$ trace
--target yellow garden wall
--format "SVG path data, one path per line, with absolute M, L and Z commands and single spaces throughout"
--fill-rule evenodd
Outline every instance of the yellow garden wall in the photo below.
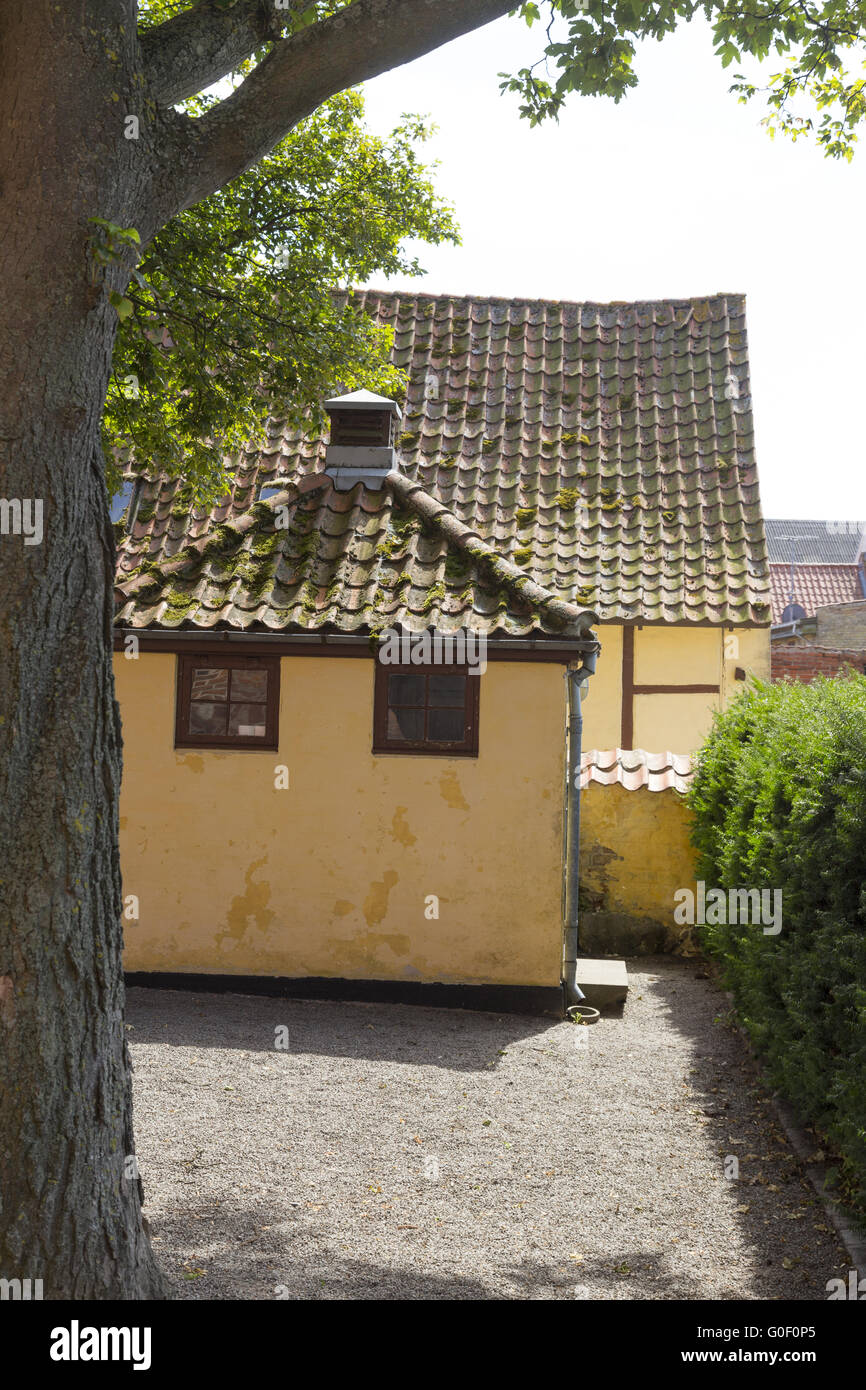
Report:
M 604 786 L 593 782 L 581 795 L 580 949 L 601 954 L 626 954 L 691 949 L 688 927 L 677 926 L 673 919 L 675 890 L 695 884 L 694 856 L 688 838 L 689 817 L 683 796 L 674 790 L 650 791 L 646 788 L 629 790 L 618 784 Z
M 280 752 L 174 750 L 175 656 L 143 653 L 136 660 L 116 659 L 117 690 L 123 719 L 125 768 L 121 801 L 121 851 L 125 893 L 139 897 L 140 921 L 125 924 L 127 970 L 487 983 L 558 985 L 560 974 L 561 829 L 564 685 L 560 666 L 498 662 L 481 675 L 478 759 L 372 755 L 373 660 L 288 657 L 281 662 Z M 290 790 L 274 790 L 275 765 L 289 767 Z M 430 894 L 439 897 L 439 921 L 424 917 Z

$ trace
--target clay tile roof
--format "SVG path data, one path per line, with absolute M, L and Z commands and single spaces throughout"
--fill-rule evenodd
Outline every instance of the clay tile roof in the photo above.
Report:
M 365 635 L 393 627 L 419 632 L 432 628 L 444 633 L 467 629 L 501 637 L 589 638 L 596 613 L 561 599 L 497 553 L 423 489 L 392 473 L 379 493 L 357 486 L 349 492 L 337 492 L 324 474 L 309 475 L 293 486 L 214 527 L 202 526 L 193 540 L 161 558 L 124 572 L 122 554 L 116 586 L 118 626 L 171 630 L 339 633 Z M 289 525 L 276 527 L 277 507 L 286 508 Z
M 794 601 L 801 605 L 809 617 L 813 616 L 818 608 L 826 605 L 861 600 L 865 597 L 860 581 L 858 567 L 854 564 L 796 564 L 794 572 Z M 791 593 L 791 577 L 790 564 L 771 563 L 770 568 L 773 623 L 780 623 Z
M 686 793 L 694 775 L 692 759 L 688 754 L 650 753 L 640 749 L 630 750 L 617 748 L 603 751 L 593 750 L 582 753 L 580 787 L 585 790 L 592 781 L 606 786 L 617 783 L 630 791 L 646 787 L 651 792 L 673 789 L 681 793 Z
M 358 306 L 394 331 L 392 357 L 409 381 L 398 450 L 401 481 L 372 492 L 359 483 L 347 494 L 320 480 L 326 439 L 272 418 L 263 439 L 236 461 L 232 495 L 210 514 L 185 511 L 175 483 L 146 483 L 131 535 L 121 540 L 118 577 L 119 623 L 130 626 L 362 632 L 388 626 L 456 628 L 469 623 L 495 635 L 552 635 L 583 630 L 574 614 L 596 614 L 602 621 L 769 623 L 769 577 L 755 461 L 743 296 L 722 294 L 705 299 L 608 304 L 482 299 L 365 291 L 354 296 Z M 272 535 L 272 522 L 255 506 L 259 487 L 279 479 L 309 490 L 293 500 L 288 530 Z M 260 518 L 236 545 L 230 532 L 252 511 Z M 167 571 L 167 562 L 192 547 L 181 570 Z

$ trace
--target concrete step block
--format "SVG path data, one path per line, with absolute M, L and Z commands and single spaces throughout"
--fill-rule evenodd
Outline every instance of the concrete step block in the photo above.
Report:
M 615 959 L 579 958 L 577 964 L 577 983 L 586 997 L 586 1002 L 596 1008 L 602 1008 L 624 1001 L 627 996 L 629 985 L 625 960 Z

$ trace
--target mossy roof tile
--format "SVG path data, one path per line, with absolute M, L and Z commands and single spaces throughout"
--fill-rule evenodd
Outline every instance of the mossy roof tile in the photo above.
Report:
M 719 295 L 704 299 L 611 305 L 462 299 L 364 291 L 354 296 L 358 306 L 395 331 L 393 356 L 409 377 L 398 476 L 381 488 L 337 492 L 321 474 L 325 440 L 313 431 L 303 435 L 276 416 L 269 421 L 262 442 L 237 459 L 233 491 L 210 515 L 183 511 L 176 483 L 146 483 L 132 531 L 121 543 L 118 564 L 118 621 L 124 625 L 376 631 L 385 620 L 412 628 L 461 623 L 512 636 L 584 631 L 591 615 L 580 616 L 588 592 L 601 620 L 768 623 L 769 573 L 757 482 L 743 296 Z M 274 530 L 274 504 L 251 506 L 259 488 L 286 479 L 288 526 Z M 208 537 L 226 520 L 240 530 L 224 553 L 202 553 Z M 468 564 L 467 576 L 452 584 L 447 572 L 458 561 Z M 438 394 L 426 394 L 435 375 Z

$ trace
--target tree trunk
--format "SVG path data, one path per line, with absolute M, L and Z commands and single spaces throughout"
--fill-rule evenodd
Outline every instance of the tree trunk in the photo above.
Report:
M 0 285 L 0 827 L 0 1278 L 42 1279 L 45 1298 L 147 1298 L 167 1296 L 143 1227 L 132 1137 L 131 1070 L 124 1034 L 117 807 L 121 768 L 120 726 L 110 666 L 114 552 L 98 432 L 116 327 L 104 273 L 94 269 L 91 216 L 134 226 L 151 184 L 146 145 L 123 139 L 123 112 L 134 109 L 132 7 L 123 0 L 4 0 L 0 26 Z M 119 267 L 109 280 L 122 288 L 127 272 Z
M 97 269 L 92 253 L 96 218 L 138 231 L 143 246 L 169 218 L 249 167 L 327 96 L 505 13 L 513 0 L 361 1 L 273 50 L 247 83 L 198 123 L 177 115 L 165 103 L 251 54 L 246 39 L 272 27 L 250 0 L 234 20 L 209 6 L 150 40 L 151 65 L 144 68 L 136 31 L 136 0 L 0 0 L 0 1278 L 41 1279 L 47 1298 L 164 1297 L 166 1289 L 143 1231 L 132 1149 L 130 1070 L 124 1039 L 117 815 L 121 738 L 110 665 L 114 555 L 98 436 L 117 322 L 108 291 L 125 289 L 133 259 Z

